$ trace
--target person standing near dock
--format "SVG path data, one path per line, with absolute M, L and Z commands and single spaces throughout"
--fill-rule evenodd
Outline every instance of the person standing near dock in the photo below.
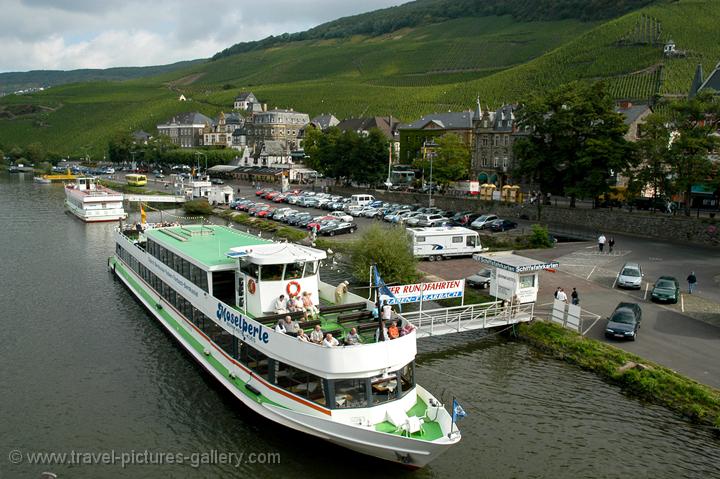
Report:
M 604 246 L 606 242 L 606 238 L 604 234 L 601 233 L 599 237 L 598 238 L 598 244 L 599 252 L 602 253 L 604 249 Z
M 579 296 L 577 291 L 576 288 L 573 288 L 573 290 L 571 294 L 571 303 L 574 305 L 579 305 Z
M 688 294 L 692 294 L 695 289 L 697 281 L 696 275 L 695 275 L 694 271 L 691 271 L 690 276 L 689 274 L 687 278 L 688 286 Z
M 613 251 L 615 244 L 615 242 L 614 237 L 610 237 L 608 241 L 608 252 L 610 255 Z

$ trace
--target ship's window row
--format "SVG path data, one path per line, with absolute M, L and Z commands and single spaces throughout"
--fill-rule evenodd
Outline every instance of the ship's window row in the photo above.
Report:
M 203 290 L 208 292 L 208 283 L 207 272 L 187 260 L 163 247 L 159 244 L 149 239 L 147 241 L 147 252 Z
M 274 281 L 299 279 L 299 278 L 312 276 L 317 274 L 318 261 L 299 262 L 287 264 L 279 264 L 259 265 L 245 261 L 240 263 L 240 271 L 259 281 Z

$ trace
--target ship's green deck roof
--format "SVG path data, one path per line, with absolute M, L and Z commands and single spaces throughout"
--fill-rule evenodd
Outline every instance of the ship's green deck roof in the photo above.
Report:
M 193 225 L 146 230 L 145 235 L 160 244 L 169 246 L 179 251 L 183 254 L 209 267 L 235 264 L 236 260 L 227 257 L 226 254 L 232 247 L 253 246 L 267 244 L 272 242 L 253 235 L 222 226 L 212 225 L 207 226 Z

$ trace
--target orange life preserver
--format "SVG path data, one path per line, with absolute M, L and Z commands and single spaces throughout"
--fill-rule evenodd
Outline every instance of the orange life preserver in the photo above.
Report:
M 255 294 L 256 290 L 256 284 L 255 280 L 251 279 L 249 279 L 248 284 L 248 290 L 250 294 Z
M 286 289 L 287 294 L 292 298 L 298 296 L 301 290 L 301 288 L 300 284 L 296 281 L 290 281 L 287 286 Z

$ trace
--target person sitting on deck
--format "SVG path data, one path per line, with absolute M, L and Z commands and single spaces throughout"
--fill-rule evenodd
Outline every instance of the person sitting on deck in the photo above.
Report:
M 295 312 L 302 311 L 304 310 L 303 306 L 302 301 L 299 297 L 290 297 L 287 302 L 287 306 L 289 311 L 291 312 Z
M 302 329 L 299 329 L 297 336 L 298 340 L 306 342 L 310 342 L 310 340 L 308 336 L 306 335 Z
M 300 329 L 298 323 L 292 320 L 291 316 L 287 315 L 284 319 L 282 324 L 284 328 L 286 334 L 293 336 L 296 336 Z
M 347 345 L 356 345 L 362 343 L 362 339 L 358 333 L 357 332 L 356 328 L 352 327 L 350 331 L 346 336 L 343 342 Z
M 310 336 L 310 341 L 319 344 L 323 341 L 323 333 L 320 325 L 318 324 L 311 333 Z
M 401 336 L 400 335 L 399 329 L 398 329 L 396 321 L 392 321 L 391 325 L 390 326 L 387 331 L 387 332 L 389 339 L 396 339 Z
M 376 331 L 375 337 L 375 341 L 378 342 L 387 340 L 386 339 L 388 334 L 387 329 L 385 326 L 384 320 L 381 319 L 379 326 Z
M 275 312 L 277 314 L 281 314 L 289 312 L 286 308 L 285 300 L 285 296 L 282 294 L 275 300 L 274 300 L 271 306 L 271 310 Z
M 286 334 L 287 331 L 286 330 L 284 326 L 284 322 L 283 320 L 279 320 L 277 324 L 276 323 L 275 331 L 281 333 Z
M 305 309 L 310 316 L 316 317 L 319 313 L 318 309 L 313 303 L 311 297 L 312 292 L 305 291 L 303 293 L 303 297 L 302 301 Z
M 332 333 L 327 333 L 324 340 L 322 341 L 322 345 L 325 347 L 335 347 L 339 346 L 339 343 L 337 339 L 333 337 Z

